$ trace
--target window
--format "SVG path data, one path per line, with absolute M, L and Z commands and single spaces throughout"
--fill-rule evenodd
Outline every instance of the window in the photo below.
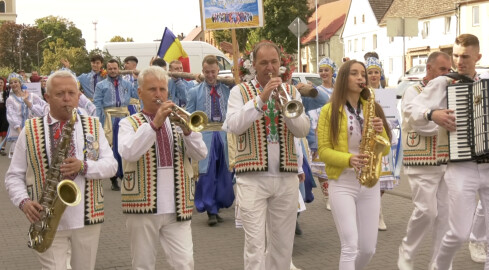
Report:
M 423 27 L 421 35 L 423 39 L 427 38 L 429 35 L 430 22 L 429 21 L 425 21 L 424 23 L 423 21 Z
M 393 68 L 394 64 L 393 65 L 394 60 L 393 58 L 389 58 L 389 73 L 392 73 L 393 72 Z
M 394 41 L 394 37 L 389 37 L 389 43 L 393 43 Z
M 362 39 L 362 51 L 365 51 L 365 47 L 366 39 L 364 36 Z
M 348 52 L 351 52 L 352 50 L 352 45 L 351 40 L 348 40 Z
M 358 48 L 358 39 L 355 39 L 354 42 L 354 52 L 357 52 Z
M 446 17 L 445 18 L 445 32 L 444 32 L 445 34 L 450 33 L 450 30 L 451 18 L 452 17 L 448 16 Z
M 373 36 L 373 50 L 377 49 L 377 36 L 375 33 Z
M 324 56 L 325 54 L 325 48 L 326 44 L 324 43 L 320 43 L 322 44 L 319 44 L 318 50 L 319 56 Z
M 472 11 L 472 25 L 475 26 L 479 26 L 479 6 L 473 6 Z
M 6 13 L 6 8 L 5 1 L 0 1 L 0 13 Z
M 354 25 L 356 25 L 356 15 L 354 18 Z
M 366 15 L 362 14 L 362 23 L 365 23 L 365 16 Z

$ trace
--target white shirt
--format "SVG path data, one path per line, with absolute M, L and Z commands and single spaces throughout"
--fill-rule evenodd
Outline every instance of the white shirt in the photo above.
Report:
M 85 183 L 86 179 L 102 179 L 112 177 L 117 172 L 117 161 L 114 159 L 112 151 L 105 137 L 104 130 L 99 123 L 99 158 L 97 161 L 91 160 L 87 160 L 87 172 L 85 176 L 77 175 L 74 181 L 80 189 L 82 201 L 77 205 L 72 207 L 67 207 L 59 223 L 58 230 L 78 229 L 84 227 L 85 187 Z M 16 144 L 10 166 L 5 177 L 5 185 L 12 203 L 18 207 L 22 200 L 29 197 L 26 184 L 27 158 L 27 153 L 25 129 L 22 129 Z M 78 116 L 74 131 L 76 159 L 84 160 L 83 152 L 85 139 L 83 133 L 81 122 Z M 49 127 L 47 121 L 47 116 L 43 117 L 45 129 L 45 140 L 49 164 L 51 161 L 51 147 L 49 137 L 51 136 Z
M 237 84 L 232 89 L 230 93 L 226 118 L 222 128 L 224 131 L 232 133 L 236 135 L 240 135 L 246 132 L 252 125 L 255 121 L 260 119 L 263 117 L 263 113 L 254 108 L 254 101 L 250 100 L 245 104 L 241 95 L 240 88 Z M 279 144 L 268 144 L 268 171 L 264 172 L 247 172 L 246 174 L 250 176 L 263 177 L 271 176 L 276 177 L 280 175 L 280 148 Z M 303 138 L 308 134 L 310 126 L 310 121 L 306 114 L 303 112 L 300 116 L 294 119 L 285 118 L 285 123 L 287 127 L 294 136 L 298 138 Z M 264 104 L 259 96 L 256 96 L 255 99 L 259 108 L 263 108 Z M 295 100 L 301 101 L 300 93 L 297 90 Z M 272 95 L 270 95 L 270 99 L 272 99 Z M 296 154 L 299 149 L 296 149 Z
M 137 162 L 157 141 L 157 137 L 156 133 L 149 124 L 150 120 L 146 117 L 147 123 L 142 124 L 135 132 L 127 117 L 119 122 L 118 149 L 119 153 L 124 160 L 131 162 Z M 157 167 L 157 214 L 162 214 L 175 213 L 174 182 L 174 169 L 166 167 Z M 193 132 L 187 136 L 182 135 L 187 156 L 197 161 L 204 159 L 207 154 L 207 148 L 202 138 L 202 134 L 198 132 Z M 168 130 L 171 130 L 170 120 L 167 118 L 164 124 Z M 168 132 L 170 137 L 170 142 L 173 141 L 172 132 Z M 172 157 L 173 160 L 173 151 L 171 151 Z M 173 143 L 170 148 L 173 149 Z

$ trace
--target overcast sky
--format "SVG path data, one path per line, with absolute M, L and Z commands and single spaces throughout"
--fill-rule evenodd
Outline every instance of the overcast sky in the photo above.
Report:
M 95 33 L 93 22 L 98 21 L 96 34 L 99 48 L 103 47 L 104 43 L 114 36 L 131 37 L 137 42 L 147 42 L 161 38 L 165 27 L 170 28 L 176 36 L 183 32 L 186 36 L 196 25 L 200 25 L 200 19 L 199 0 L 141 0 L 135 1 L 124 0 L 17 0 L 16 8 L 17 14 L 17 24 L 34 24 L 35 19 L 51 15 L 65 18 L 71 21 L 82 31 L 83 37 L 86 41 L 86 46 L 89 51 L 94 48 Z

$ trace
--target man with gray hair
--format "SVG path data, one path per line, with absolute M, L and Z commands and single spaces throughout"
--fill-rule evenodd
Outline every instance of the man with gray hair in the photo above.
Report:
M 124 175 L 122 182 L 121 195 L 123 212 L 127 214 L 126 226 L 131 244 L 132 269 L 155 269 L 157 244 L 160 242 L 173 269 L 184 270 L 194 269 L 193 248 L 191 229 L 191 220 L 193 208 L 193 192 L 192 169 L 189 159 L 200 161 L 207 155 L 207 149 L 200 133 L 192 131 L 180 121 L 169 121 L 178 113 L 174 111 L 175 104 L 168 99 L 168 75 L 161 67 L 151 66 L 141 71 L 138 77 L 138 94 L 144 105 L 143 110 L 120 121 L 120 126 L 118 150 L 122 158 Z M 184 114 L 180 112 L 180 116 L 185 118 Z
M 24 213 L 29 222 L 37 226 L 46 221 L 45 207 L 52 207 L 52 205 L 40 204 L 39 201 L 49 201 L 51 196 L 43 194 L 44 185 L 52 180 L 57 182 L 63 179 L 70 179 L 78 186 L 81 200 L 76 206 L 67 207 L 60 219 L 58 227 L 51 229 L 57 230 L 53 243 L 42 253 L 34 251 L 43 269 L 66 269 L 67 253 L 71 248 L 71 266 L 75 269 L 95 269 L 95 264 L 101 225 L 104 220 L 104 211 L 102 185 L 101 180 L 111 176 L 117 171 L 117 163 L 113 157 L 98 118 L 77 114 L 75 123 L 68 121 L 73 117 L 74 110 L 77 106 L 80 93 L 75 77 L 68 71 L 57 71 L 49 77 L 45 97 L 50 106 L 50 112 L 43 117 L 28 119 L 19 136 L 11 163 L 5 178 L 5 185 L 12 203 Z M 59 164 L 52 164 L 54 156 L 65 150 L 67 154 Z M 52 177 L 53 168 L 61 173 L 60 178 Z M 71 138 L 70 144 L 61 144 L 61 138 Z M 67 145 L 68 149 L 60 149 L 62 145 Z M 69 129 L 73 123 L 73 129 L 70 135 Z
M 404 120 L 402 124 L 403 159 L 404 171 L 411 185 L 414 208 L 411 217 L 408 222 L 406 235 L 402 240 L 399 250 L 398 268 L 402 270 L 412 270 L 414 258 L 424 237 L 429 230 L 433 227 L 432 240 L 433 253 L 432 260 L 433 261 L 439 249 L 442 237 L 448 229 L 448 190 L 443 176 L 446 168 L 447 144 L 440 144 L 438 133 L 438 126 L 432 122 L 419 127 Z M 402 101 L 402 108 L 403 118 L 406 110 L 406 104 L 420 94 L 429 81 L 448 73 L 451 67 L 451 60 L 449 55 L 443 52 L 438 51 L 430 54 L 427 61 L 426 75 L 421 82 L 406 89 Z

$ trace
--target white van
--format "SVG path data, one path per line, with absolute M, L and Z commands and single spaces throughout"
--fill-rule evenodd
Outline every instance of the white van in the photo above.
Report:
M 220 74 L 223 75 L 231 74 L 232 65 L 232 61 L 227 58 L 222 52 L 213 46 L 205 42 L 197 41 L 181 41 L 182 47 L 189 56 L 190 68 L 190 73 L 201 73 L 202 69 L 202 60 L 207 55 L 214 55 L 217 57 L 220 69 Z M 109 42 L 104 45 L 103 51 L 107 50 L 112 56 L 120 57 L 121 60 L 128 56 L 136 56 L 138 59 L 138 69 L 140 70 L 148 66 L 152 57 L 156 56 L 160 44 L 159 40 L 158 42 Z

